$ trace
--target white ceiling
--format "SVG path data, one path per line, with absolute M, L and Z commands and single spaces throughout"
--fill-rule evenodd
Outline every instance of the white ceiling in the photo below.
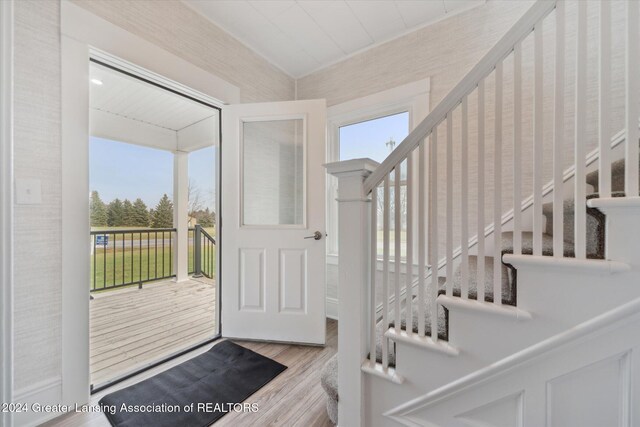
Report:
M 173 131 L 178 131 L 207 118 L 217 115 L 217 110 L 206 106 L 158 87 L 92 62 L 90 68 L 90 78 L 101 81 L 102 85 L 91 84 L 90 108 L 131 120 Z
M 169 151 L 190 152 L 218 144 L 219 128 L 218 110 L 207 106 L 162 88 L 98 64 L 91 61 L 90 70 L 90 136 Z
M 249 47 L 291 76 L 297 78 L 342 60 L 354 54 L 470 8 L 483 4 L 486 0 L 182 0 L 189 6 L 228 32 Z

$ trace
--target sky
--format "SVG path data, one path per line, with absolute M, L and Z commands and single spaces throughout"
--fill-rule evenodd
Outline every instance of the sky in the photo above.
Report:
M 387 157 L 391 150 L 386 144 L 392 137 L 395 141 L 397 147 L 408 134 L 409 120 L 409 114 L 405 112 L 381 118 L 346 126 L 340 127 L 340 160 L 346 160 L 356 158 L 363 158 L 367 157 L 381 163 Z
M 173 154 L 166 151 L 100 138 L 90 137 L 90 190 L 99 192 L 101 198 L 106 204 L 116 198 L 134 200 L 140 197 L 149 208 L 154 208 L 164 193 L 172 198 L 173 188 Z M 215 166 L 214 147 L 209 147 L 189 154 L 189 177 L 199 190 L 205 207 L 214 208 Z
M 116 198 L 134 200 L 140 197 L 149 208 L 154 208 L 165 192 L 172 199 L 173 187 L 173 156 L 171 152 L 100 138 L 90 137 L 90 190 L 99 192 L 101 198 L 106 204 Z M 396 141 L 396 147 L 408 134 L 408 112 L 394 115 L 346 126 L 340 128 L 340 160 L 368 157 L 381 163 L 390 152 L 387 142 L 392 138 Z M 215 152 L 212 146 L 189 154 L 189 179 L 199 189 L 203 207 L 215 210 Z

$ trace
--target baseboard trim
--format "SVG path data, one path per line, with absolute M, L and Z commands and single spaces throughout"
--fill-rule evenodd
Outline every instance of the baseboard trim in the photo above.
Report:
M 331 319 L 338 320 L 338 298 L 326 297 L 326 317 Z
M 57 405 L 61 403 L 62 399 L 62 382 L 61 377 L 54 377 L 15 391 L 14 396 L 14 403 L 26 403 L 28 407 L 28 411 L 15 413 L 13 417 L 14 425 L 27 427 L 36 426 L 53 419 L 64 414 L 64 412 L 39 412 L 33 409 L 33 404 L 48 405 Z

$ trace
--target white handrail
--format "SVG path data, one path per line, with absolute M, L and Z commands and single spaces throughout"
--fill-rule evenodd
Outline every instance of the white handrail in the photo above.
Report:
M 365 195 L 369 193 L 384 180 L 387 175 L 398 165 L 432 132 L 433 128 L 445 119 L 447 114 L 461 102 L 462 98 L 472 92 L 481 80 L 490 74 L 498 63 L 511 53 L 515 45 L 527 37 L 537 23 L 555 9 L 557 0 L 538 0 L 473 68 L 402 142 L 366 180 L 364 184 Z

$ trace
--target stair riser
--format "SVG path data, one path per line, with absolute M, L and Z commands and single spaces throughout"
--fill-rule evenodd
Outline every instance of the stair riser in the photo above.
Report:
M 599 246 L 604 233 L 604 220 L 601 214 L 597 210 L 587 209 L 586 222 L 587 227 L 586 242 L 588 254 L 598 254 L 603 255 L 602 250 Z M 562 241 L 572 244 L 575 244 L 575 215 L 572 207 L 568 212 L 565 208 L 564 216 Z M 554 231 L 552 226 L 553 222 L 553 211 L 545 213 L 546 230 L 546 234 L 553 235 Z
M 466 310 L 450 310 L 450 345 L 460 348 L 460 355 L 456 357 L 435 354 L 401 343 L 397 344 L 397 365 L 399 373 L 427 390 L 432 390 L 542 340 L 594 317 L 635 297 L 640 297 L 640 286 L 633 285 L 640 282 L 640 274 L 633 272 L 605 276 L 575 272 L 564 272 L 556 270 L 545 272 L 541 268 L 528 270 L 522 267 L 519 271 L 518 295 L 519 307 L 532 313 L 534 317 L 528 321 L 519 321 Z M 437 370 L 425 369 L 424 366 L 437 366 Z
M 451 343 L 459 343 L 462 347 L 464 353 L 477 360 L 481 361 L 486 365 L 495 361 L 498 354 L 501 358 L 533 343 L 533 338 L 523 332 L 535 320 L 520 321 L 468 310 L 450 310 Z
M 640 228 L 640 198 L 628 198 L 631 204 L 638 206 L 608 207 L 599 209 L 605 214 L 606 258 L 628 263 L 634 269 L 640 270 Z
M 539 322 L 543 319 L 564 324 L 575 324 L 586 320 L 604 311 L 611 309 L 640 295 L 640 273 L 633 271 L 608 275 L 602 275 L 591 272 L 579 271 L 571 272 L 553 268 L 522 268 L 518 268 L 518 307 L 532 313 L 534 322 Z
M 397 343 L 396 351 L 398 372 L 404 372 L 409 375 L 410 382 L 419 386 L 421 390 L 429 391 L 437 388 L 465 375 L 481 368 L 487 364 L 485 360 L 478 359 L 472 354 L 462 350 L 459 355 L 454 357 L 426 350 L 402 343 Z
M 515 353 L 598 315 L 607 311 L 607 307 L 615 307 L 627 301 L 618 300 L 606 302 L 599 308 L 593 307 L 591 311 L 579 313 L 565 309 L 554 313 L 543 313 L 538 310 L 531 321 L 523 322 L 507 320 L 467 311 L 450 311 L 451 343 L 464 343 L 463 350 L 466 355 L 487 365 Z M 605 290 L 600 285 L 600 289 L 594 292 L 605 294 Z M 566 315 L 556 316 L 560 311 L 564 311 Z

